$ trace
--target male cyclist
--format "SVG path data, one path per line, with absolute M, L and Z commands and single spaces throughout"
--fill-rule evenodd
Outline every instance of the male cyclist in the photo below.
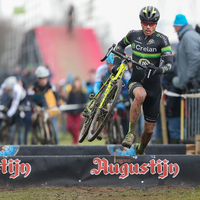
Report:
M 113 66 L 114 59 L 114 55 L 115 54 L 111 53 L 106 60 L 106 63 L 100 66 L 99 67 L 96 72 L 94 87 L 94 93 L 96 94 L 99 90 L 102 84 L 103 83 L 108 79 L 111 74 L 111 70 Z M 116 105 L 118 113 L 122 119 L 122 124 L 124 133 L 125 132 L 127 132 L 127 127 L 128 121 L 124 103 L 117 103 L 117 105 Z M 130 98 L 129 97 L 127 91 L 127 86 L 128 82 L 131 77 L 131 74 L 128 69 L 128 66 L 123 75 L 122 80 L 125 84 L 126 87 L 122 87 L 121 95 L 125 101 L 126 100 Z
M 40 66 L 36 68 L 35 73 L 37 79 L 35 83 L 30 87 L 28 91 L 29 97 L 31 97 L 31 100 L 33 105 L 37 105 L 41 107 L 53 107 L 58 105 L 58 95 L 56 89 L 56 88 L 51 82 L 50 84 L 49 77 L 50 73 L 48 69 L 44 66 Z M 52 120 L 52 123 L 54 128 L 56 140 L 56 145 L 58 142 L 58 138 L 57 119 L 57 111 L 50 111 L 50 115 Z M 34 116 L 33 119 L 35 118 Z
M 146 72 L 133 64 L 133 70 L 131 78 L 128 84 L 128 91 L 129 95 L 133 100 L 130 110 L 129 129 L 128 133 L 122 143 L 123 146 L 130 148 L 134 141 L 135 133 L 135 129 L 139 119 L 141 112 L 141 106 L 143 106 L 144 117 L 145 119 L 144 127 L 143 131 L 141 135 L 141 140 L 140 144 L 135 144 L 135 150 L 137 155 L 143 155 L 146 147 L 152 136 L 154 127 L 159 113 L 160 102 L 161 94 L 161 90 L 160 75 L 169 72 L 173 70 L 173 60 L 171 47 L 167 37 L 159 32 L 155 31 L 157 23 L 160 17 L 158 9 L 152 6 L 146 6 L 140 11 L 139 16 L 141 22 L 142 30 L 132 30 L 118 43 L 116 48 L 119 52 L 124 53 L 125 46 L 131 45 L 132 49 L 132 58 L 139 63 L 148 67 L 150 77 L 145 79 L 145 81 L 141 81 L 144 77 Z M 114 61 L 114 65 L 112 69 L 112 73 L 117 73 L 117 70 L 122 60 L 119 57 L 115 56 Z M 159 67 L 160 59 L 161 55 L 164 59 L 164 65 L 161 67 Z
M 1 105 L 4 105 L 8 110 L 6 113 L 6 119 L 9 125 L 13 124 L 15 122 L 17 115 L 18 114 L 19 114 L 18 110 L 18 106 L 24 102 L 25 102 L 26 96 L 26 92 L 24 88 L 17 82 L 17 78 L 14 76 L 8 76 L 10 77 L 6 78 L 1 86 L 0 91 L 0 96 L 4 98 L 1 99 Z

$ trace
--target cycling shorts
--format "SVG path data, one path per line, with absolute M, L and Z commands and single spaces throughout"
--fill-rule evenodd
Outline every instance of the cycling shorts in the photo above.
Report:
M 159 115 L 160 109 L 161 88 L 159 84 L 158 86 L 152 87 L 144 83 L 145 84 L 138 83 L 140 82 L 135 82 L 130 79 L 128 85 L 128 91 L 130 98 L 132 98 L 134 100 L 133 90 L 137 87 L 143 87 L 146 91 L 147 95 L 144 101 L 143 106 L 143 110 L 145 121 L 154 123 L 155 122 L 156 122 Z

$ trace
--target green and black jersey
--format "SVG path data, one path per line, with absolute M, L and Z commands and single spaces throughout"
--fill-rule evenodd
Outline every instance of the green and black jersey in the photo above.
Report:
M 159 67 L 161 59 L 160 60 L 161 56 L 164 62 L 163 71 L 164 74 L 173 70 L 173 59 L 171 47 L 167 37 L 164 35 L 158 32 L 153 33 L 151 36 L 145 37 L 143 30 L 132 30 L 118 43 L 117 48 L 117 49 L 122 50 L 124 50 L 126 46 L 131 45 L 132 49 L 132 59 L 141 64 L 146 66 L 150 63 L 152 63 L 157 67 Z M 136 78 L 135 82 L 136 81 L 140 82 L 140 78 L 142 79 L 144 76 L 144 71 L 142 70 L 138 67 L 137 66 L 133 66 L 133 71 L 132 75 L 134 79 Z M 114 61 L 114 65 L 119 65 L 120 63 L 119 59 L 116 55 Z M 155 79 L 155 76 L 160 77 L 156 74 L 149 78 L 151 79 Z
M 126 46 L 131 45 L 132 49 L 132 59 L 144 66 L 148 66 L 149 63 L 153 63 L 156 67 L 160 67 L 162 62 L 162 66 L 163 73 L 167 73 L 173 71 L 173 59 L 171 47 L 167 37 L 164 35 L 158 32 L 153 33 L 151 36 L 145 37 L 145 36 L 142 30 L 136 31 L 132 30 L 117 44 L 116 50 L 123 52 Z M 128 84 L 128 92 L 130 97 L 134 100 L 133 91 L 136 87 L 142 87 L 147 91 L 147 95 L 143 104 L 143 109 L 145 120 L 149 122 L 156 122 L 159 112 L 160 105 L 161 91 L 160 74 L 155 74 L 146 79 L 141 84 L 141 80 L 145 77 L 145 71 L 136 66 L 133 66 L 133 70 L 131 78 Z M 119 66 L 121 62 L 121 59 L 115 55 L 114 62 L 114 66 Z

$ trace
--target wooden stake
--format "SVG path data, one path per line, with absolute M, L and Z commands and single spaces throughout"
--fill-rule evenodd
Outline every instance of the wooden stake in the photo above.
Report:
M 167 131 L 166 116 L 165 107 L 163 97 L 161 97 L 160 106 L 161 121 L 162 127 L 163 144 L 168 144 L 168 135 Z

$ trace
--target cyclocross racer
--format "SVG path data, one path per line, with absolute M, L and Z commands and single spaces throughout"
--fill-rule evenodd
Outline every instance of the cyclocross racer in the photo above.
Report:
M 52 84 L 49 80 L 49 78 L 50 74 L 49 69 L 44 66 L 38 66 L 35 71 L 35 74 L 37 79 L 35 83 L 28 89 L 28 94 L 30 99 L 33 106 L 37 105 L 40 107 L 44 107 L 48 108 L 55 107 L 58 105 L 58 93 L 57 93 L 55 85 Z M 51 112 L 50 110 L 50 115 L 54 129 L 56 136 L 55 134 L 56 140 L 56 144 L 58 144 L 59 138 L 58 138 L 57 119 L 58 111 L 56 111 L 52 110 Z M 34 119 L 36 118 L 36 114 L 37 113 L 33 114 L 32 119 Z
M 24 103 L 25 105 L 26 101 L 26 92 L 24 88 L 17 82 L 17 78 L 14 76 L 8 76 L 10 77 L 6 78 L 0 88 L 0 97 L 3 97 L 4 94 L 4 98 L 0 100 L 2 101 L 1 104 L 8 108 L 7 115 L 6 114 L 7 119 L 6 120 L 9 125 L 11 125 L 15 122 L 16 118 L 19 113 L 17 109 L 18 109 L 18 106 Z
M 161 33 L 155 31 L 157 23 L 160 17 L 158 9 L 152 6 L 148 6 L 143 8 L 140 12 L 139 17 L 141 21 L 142 30 L 133 30 L 128 33 L 117 45 L 116 50 L 123 53 L 126 46 L 131 45 L 132 49 L 132 59 L 144 66 L 144 65 L 148 67 L 150 71 L 149 72 L 150 77 L 143 82 L 142 80 L 145 74 L 145 71 L 133 65 L 133 70 L 131 78 L 128 84 L 128 92 L 130 97 L 134 99 L 130 109 L 129 130 L 127 135 L 122 143 L 123 146 L 130 148 L 134 141 L 136 124 L 137 125 L 141 110 L 141 105 L 143 105 L 143 109 L 145 120 L 144 129 L 141 136 L 141 144 L 135 144 L 136 154 L 140 155 L 144 154 L 145 149 L 152 136 L 154 127 L 159 113 L 161 93 L 161 88 L 160 75 L 169 72 L 173 71 L 173 60 L 171 47 L 167 37 Z M 121 59 L 115 55 L 114 61 L 114 65 L 111 71 L 116 74 L 117 73 L 117 69 L 121 63 Z M 161 55 L 164 61 L 164 66 L 159 67 Z

